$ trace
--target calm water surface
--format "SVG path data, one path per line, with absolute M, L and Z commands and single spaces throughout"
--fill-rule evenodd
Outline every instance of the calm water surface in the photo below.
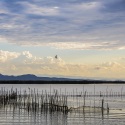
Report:
M 17 89 L 22 91 L 36 88 L 35 89 L 41 93 L 46 90 L 49 94 L 50 90 L 52 93 L 54 90 L 58 90 L 61 93 L 69 95 L 73 94 L 73 92 L 76 94 L 81 95 L 86 91 L 88 95 L 94 94 L 95 95 L 102 93 L 106 96 L 99 97 L 101 96 L 98 96 L 86 97 L 86 105 L 90 106 L 90 104 L 93 108 L 93 106 L 97 107 L 101 106 L 101 100 L 104 99 L 105 103 L 104 107 L 106 107 L 108 102 L 108 104 L 110 109 L 109 111 L 109 115 L 106 111 L 103 116 L 100 112 L 98 112 L 84 113 L 79 111 L 66 113 L 60 112 L 39 111 L 35 112 L 33 111 L 28 112 L 26 109 L 20 108 L 17 106 L 8 105 L 4 106 L 0 106 L 0 125 L 125 125 L 125 95 L 124 97 L 125 89 L 125 85 L 119 84 L 115 85 L 111 84 L 107 85 L 108 84 L 102 85 L 77 85 L 75 84 L 71 85 L 65 84 L 67 85 L 53 84 L 55 85 L 46 84 L 42 85 L 38 84 L 26 84 L 22 85 L 18 84 L 17 85 L 13 84 L 5 84 L 7 85 L 0 84 L 0 87 L 3 88 L 5 87 L 6 91 L 8 89 L 14 88 L 13 89 L 17 88 Z M 68 103 L 69 107 L 82 106 L 83 104 L 83 97 L 74 98 L 68 97 Z M 107 95 L 113 95 L 111 97 Z M 114 97 L 113 94 L 114 94 L 116 95 Z

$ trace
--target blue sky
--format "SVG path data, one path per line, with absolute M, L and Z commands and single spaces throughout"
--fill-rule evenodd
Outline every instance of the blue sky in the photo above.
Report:
M 116 78 L 123 79 L 125 72 L 125 38 L 124 34 L 125 30 L 125 15 L 124 17 L 125 9 L 125 1 L 123 0 L 68 0 L 10 0 L 1 0 L 0 3 L 0 61 L 1 65 L 0 68 L 0 72 L 4 74 L 12 74 L 16 75 L 21 74 L 32 73 L 37 75 L 72 76 L 91 77 Z M 54 57 L 57 54 L 59 58 L 56 61 Z

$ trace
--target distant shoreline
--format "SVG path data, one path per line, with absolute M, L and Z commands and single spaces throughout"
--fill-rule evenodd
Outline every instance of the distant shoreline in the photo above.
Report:
M 35 80 L 37 81 L 33 80 L 0 80 L 0 84 L 125 84 L 125 81 L 109 81 L 95 80 L 86 80 L 74 81 L 76 80 L 72 81 L 49 81 Z

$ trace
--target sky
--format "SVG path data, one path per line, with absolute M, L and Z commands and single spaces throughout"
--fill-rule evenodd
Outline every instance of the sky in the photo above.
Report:
M 125 0 L 60 0 L 0 0 L 0 73 L 10 75 L 33 74 L 41 76 L 73 77 L 91 78 L 120 79 L 125 79 Z M 57 55 L 57 58 L 54 57 Z

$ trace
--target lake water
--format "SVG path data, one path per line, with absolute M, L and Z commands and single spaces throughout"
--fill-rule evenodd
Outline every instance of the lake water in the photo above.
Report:
M 52 125 L 125 125 L 125 85 L 123 84 L 95 84 L 90 85 L 72 84 L 64 84 L 66 85 L 58 84 L 22 84 L 24 85 L 16 84 L 5 84 L 7 85 L 0 84 L 0 88 L 2 89 L 9 90 L 13 88 L 14 91 L 16 88 L 23 93 L 24 90 L 27 90 L 27 92 L 31 89 L 36 91 L 40 93 L 44 92 L 49 93 L 53 93 L 56 89 L 61 94 L 68 95 L 68 106 L 73 108 L 82 107 L 84 103 L 84 99 L 82 95 L 86 92 L 86 100 L 85 104 L 88 109 L 86 110 L 85 108 L 85 112 L 81 111 L 80 108 L 73 111 L 67 112 L 63 112 L 57 111 L 51 112 L 48 110 L 27 111 L 25 108 L 20 108 L 19 106 L 7 105 L 5 106 L 1 105 L 0 108 L 0 125 Z M 106 109 L 108 103 L 109 111 L 108 113 L 107 110 L 104 110 L 104 114 L 102 116 L 102 111 L 101 113 L 100 108 L 102 104 L 102 100 L 104 100 L 104 108 Z M 79 95 L 78 97 L 74 96 L 73 98 L 71 95 Z

